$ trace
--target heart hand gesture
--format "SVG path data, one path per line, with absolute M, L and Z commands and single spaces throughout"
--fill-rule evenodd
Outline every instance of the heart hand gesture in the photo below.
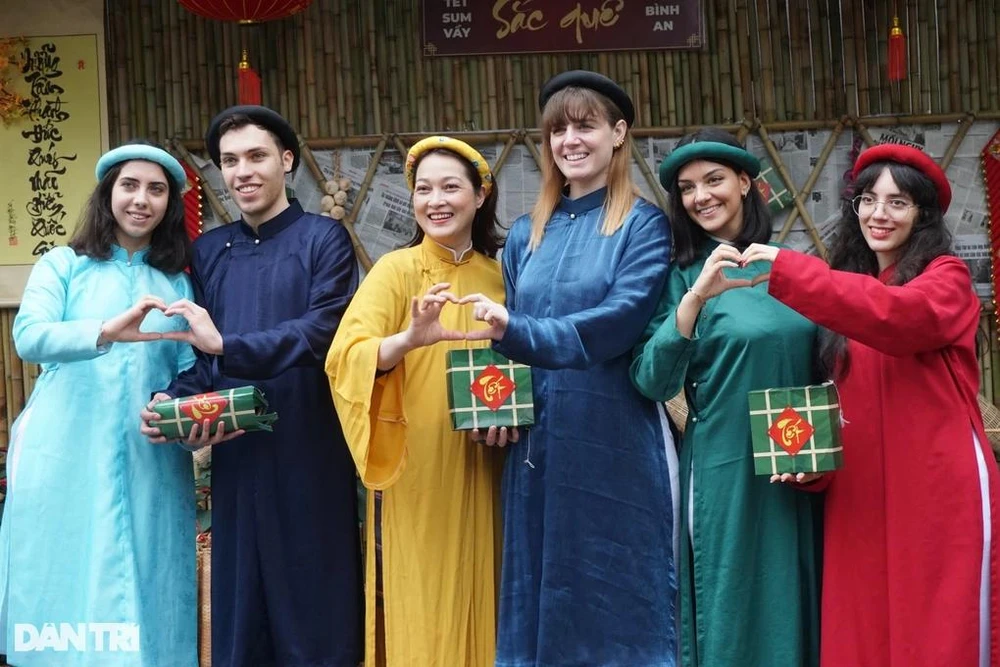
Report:
M 720 244 L 707 258 L 700 274 L 691 288 L 692 292 L 704 302 L 730 289 L 751 286 L 751 279 L 731 279 L 726 276 L 723 269 L 728 268 L 740 268 L 743 264 L 742 257 L 738 250 L 732 246 L 725 244 Z
M 97 346 L 115 342 L 137 342 L 159 340 L 164 336 L 159 333 L 149 333 L 140 331 L 140 325 L 151 309 L 165 310 L 167 304 L 157 297 L 145 296 L 132 306 L 115 317 L 102 323 Z
M 453 340 L 462 340 L 465 334 L 444 328 L 440 322 L 440 314 L 446 303 L 458 304 L 460 300 L 448 290 L 450 283 L 437 283 L 431 287 L 422 298 L 413 297 L 411 301 L 411 320 L 408 328 L 405 333 L 411 349 L 430 345 L 440 341 Z
M 168 332 L 162 335 L 164 339 L 186 342 L 206 354 L 223 355 L 223 338 L 206 309 L 187 299 L 181 299 L 171 304 L 163 313 L 168 316 L 181 315 L 187 321 L 190 329 L 182 331 Z
M 502 340 L 510 318 L 506 307 L 493 301 L 482 294 L 472 294 L 462 298 L 458 303 L 463 304 L 474 303 L 473 314 L 473 319 L 489 324 L 488 328 L 468 332 L 464 337 L 468 340 Z

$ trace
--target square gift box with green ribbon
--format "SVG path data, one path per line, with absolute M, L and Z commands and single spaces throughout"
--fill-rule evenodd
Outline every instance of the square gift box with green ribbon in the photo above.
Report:
M 154 405 L 152 410 L 161 416 L 155 424 L 167 439 L 185 438 L 190 432 L 193 424 L 209 420 L 212 433 L 216 430 L 218 421 L 224 423 L 226 432 L 230 433 L 240 429 L 247 431 L 272 431 L 272 424 L 279 418 L 275 412 L 268 413 L 268 403 L 262 392 L 254 386 L 244 386 L 162 401 Z
M 471 430 L 476 428 L 526 426 L 534 423 L 534 411 L 532 389 L 531 368 L 525 365 L 513 362 L 490 348 L 449 350 L 446 361 L 446 368 L 449 409 L 453 430 Z
M 841 414 L 837 389 L 832 381 L 819 385 L 749 391 L 749 406 L 755 473 L 761 475 L 834 471 L 842 466 Z

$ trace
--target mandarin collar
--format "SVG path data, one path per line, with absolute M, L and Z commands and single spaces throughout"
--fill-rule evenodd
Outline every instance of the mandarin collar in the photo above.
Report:
M 111 260 L 118 261 L 128 264 L 145 264 L 147 255 L 149 248 L 148 246 L 132 253 L 132 256 L 130 260 L 128 250 L 116 244 L 111 244 Z
M 471 241 L 467 249 L 463 252 L 459 253 L 450 248 L 437 243 L 425 234 L 421 242 L 421 247 L 423 251 L 440 260 L 453 265 L 459 265 L 467 263 L 475 253 L 472 246 Z
M 607 195 L 607 188 L 606 186 L 576 199 L 571 199 L 563 194 L 558 209 L 574 215 L 579 215 L 603 206 Z
M 277 215 L 261 224 L 256 231 L 241 218 L 239 223 L 241 231 L 245 234 L 255 238 L 268 239 L 278 234 L 289 226 L 305 213 L 296 198 L 289 201 L 289 206 Z

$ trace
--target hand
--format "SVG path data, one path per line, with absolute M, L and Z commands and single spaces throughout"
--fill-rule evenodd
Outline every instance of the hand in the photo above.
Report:
M 473 429 L 470 433 L 470 438 L 472 442 L 485 444 L 487 446 L 505 447 L 509 443 L 516 443 L 519 439 L 519 433 L 517 427 L 502 427 L 498 430 L 495 425 L 489 427 L 484 438 L 479 429 Z
M 744 266 L 755 261 L 761 261 L 774 262 L 781 248 L 769 245 L 757 243 L 753 243 L 744 250 L 741 256 L 741 265 Z
M 219 420 L 215 435 L 211 434 L 211 420 L 206 419 L 201 423 L 195 422 L 192 426 L 191 430 L 187 437 L 183 442 L 189 449 L 200 449 L 207 446 L 213 446 L 240 436 L 244 434 L 245 430 L 239 429 L 231 433 L 225 433 L 225 423 Z
M 723 268 L 738 268 L 742 267 L 741 254 L 735 248 L 726 244 L 720 244 L 709 256 L 706 260 L 702 270 L 692 286 L 691 291 L 704 302 L 730 289 L 741 287 L 749 287 L 753 283 L 748 279 L 730 279 L 724 273 Z
M 475 320 L 486 322 L 490 328 L 471 331 L 465 334 L 465 340 L 501 340 L 505 333 L 509 320 L 509 313 L 504 306 L 493 301 L 484 295 L 479 293 L 466 296 L 459 300 L 459 304 L 474 303 L 473 316 Z
M 411 321 L 405 334 L 407 343 L 410 349 L 431 345 L 439 341 L 452 340 L 464 340 L 465 334 L 461 332 L 445 329 L 440 323 L 440 314 L 446 303 L 459 303 L 458 297 L 446 290 L 450 287 L 450 283 L 437 283 L 431 287 L 422 298 L 413 297 L 411 301 Z
M 145 296 L 131 307 L 112 319 L 106 321 L 102 324 L 99 337 L 97 341 L 98 346 L 113 342 L 137 342 L 159 340 L 164 336 L 159 333 L 148 333 L 140 331 L 140 325 L 150 310 L 157 309 L 165 311 L 168 306 L 160 299 L 153 296 Z
M 163 339 L 185 342 L 195 347 L 206 354 L 217 355 L 223 355 L 223 339 L 206 309 L 187 299 L 181 299 L 171 304 L 163 311 L 166 316 L 181 315 L 186 319 L 190 328 L 188 330 L 167 332 L 161 335 Z
M 775 474 L 770 477 L 770 482 L 773 483 L 778 482 L 787 483 L 808 484 L 817 480 L 823 477 L 823 473 L 807 473 L 801 472 L 794 475 L 790 473 Z
M 140 433 L 149 439 L 151 443 L 160 444 L 168 442 L 167 438 L 162 435 L 156 423 L 160 418 L 159 414 L 153 411 L 153 406 L 160 402 L 174 398 L 162 392 L 158 392 L 153 396 L 151 400 L 140 413 L 141 424 L 140 427 Z

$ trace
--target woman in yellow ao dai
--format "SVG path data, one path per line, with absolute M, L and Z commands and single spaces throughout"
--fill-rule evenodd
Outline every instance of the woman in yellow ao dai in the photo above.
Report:
M 482 327 L 458 301 L 460 295 L 481 293 L 499 301 L 505 294 L 500 268 L 494 257 L 500 245 L 496 222 L 497 191 L 486 160 L 463 141 L 433 136 L 414 145 L 407 156 L 406 173 L 419 230 L 412 246 L 383 255 L 363 282 L 340 324 L 325 364 L 335 405 L 362 481 L 368 489 L 366 529 L 366 664 L 390 667 L 491 667 L 494 663 L 497 595 L 501 541 L 498 497 L 504 450 L 470 441 L 469 434 L 452 431 L 448 409 L 445 362 L 447 350 L 485 344 L 465 340 L 465 333 Z M 505 444 L 506 429 L 488 434 L 490 443 Z

